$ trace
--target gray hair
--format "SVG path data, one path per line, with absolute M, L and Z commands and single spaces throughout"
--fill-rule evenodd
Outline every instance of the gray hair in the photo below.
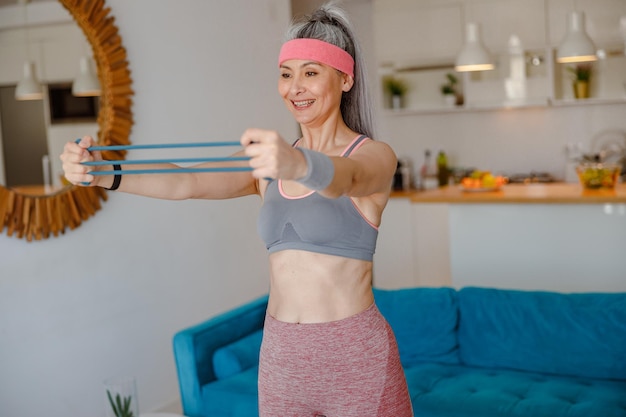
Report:
M 344 10 L 340 8 L 331 2 L 322 6 L 311 14 L 298 21 L 294 22 L 285 34 L 285 41 L 300 38 L 309 38 L 321 40 L 341 48 L 348 52 L 353 58 L 355 62 L 354 75 L 354 85 L 350 91 L 343 93 L 340 109 L 344 121 L 348 127 L 358 133 L 364 134 L 374 139 L 374 128 L 371 103 L 368 89 L 366 68 L 361 49 L 351 25 Z

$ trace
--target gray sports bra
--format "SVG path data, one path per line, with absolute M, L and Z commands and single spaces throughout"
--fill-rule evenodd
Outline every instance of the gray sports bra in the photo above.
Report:
M 363 260 L 372 261 L 375 250 L 378 231 L 377 227 L 365 219 L 350 197 L 344 196 L 334 199 L 326 198 L 313 191 L 301 196 L 292 197 L 283 193 L 281 180 L 273 180 L 268 185 L 258 219 L 257 230 L 270 253 L 291 249 L 302 250 Z M 354 140 L 341 155 L 346 157 L 368 137 L 361 135 Z

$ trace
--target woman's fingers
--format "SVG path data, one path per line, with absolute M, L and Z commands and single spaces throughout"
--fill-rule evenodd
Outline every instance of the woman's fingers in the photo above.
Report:
M 244 153 L 250 157 L 249 165 L 253 170 L 252 175 L 256 178 L 280 178 L 280 169 L 279 171 L 280 162 L 278 159 L 280 146 L 284 141 L 277 132 L 273 131 L 258 129 L 249 129 L 242 135 L 241 143 L 245 148 Z
M 248 129 L 242 136 L 241 142 L 245 149 L 245 154 L 251 158 L 249 163 L 253 171 L 252 175 L 256 178 L 289 179 L 295 179 L 299 166 L 305 162 L 298 151 L 285 141 L 277 132 L 268 130 L 256 129 Z
M 86 186 L 91 184 L 95 177 L 89 174 L 89 167 L 82 165 L 82 162 L 95 160 L 94 156 L 86 149 L 95 144 L 93 138 L 86 136 L 79 140 L 66 143 L 63 152 L 60 156 L 65 178 L 73 184 Z

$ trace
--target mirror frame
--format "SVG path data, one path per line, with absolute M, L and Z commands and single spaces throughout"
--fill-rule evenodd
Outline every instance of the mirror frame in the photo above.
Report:
M 105 7 L 105 0 L 58 0 L 68 10 L 84 33 L 92 48 L 102 89 L 98 119 L 98 142 L 102 145 L 127 145 L 134 118 L 131 109 L 133 92 L 127 55 L 113 17 L 110 13 L 110 7 Z M 39 240 L 65 233 L 66 228 L 73 229 L 77 227 L 101 208 L 101 200 L 107 201 L 107 193 L 103 188 L 68 185 L 56 193 L 38 196 L 16 192 L 0 185 L 0 233 L 7 227 L 7 235 L 24 238 L 28 241 Z M 104 151 L 103 158 L 107 160 L 115 160 L 124 159 L 125 151 Z

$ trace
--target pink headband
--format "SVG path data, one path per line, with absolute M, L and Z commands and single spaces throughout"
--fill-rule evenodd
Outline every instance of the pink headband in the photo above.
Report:
M 350 54 L 344 50 L 332 44 L 317 39 L 305 38 L 298 38 L 285 42 L 281 49 L 279 57 L 279 67 L 284 62 L 291 59 L 308 59 L 328 65 L 340 71 L 353 77 L 354 75 L 354 60 Z

